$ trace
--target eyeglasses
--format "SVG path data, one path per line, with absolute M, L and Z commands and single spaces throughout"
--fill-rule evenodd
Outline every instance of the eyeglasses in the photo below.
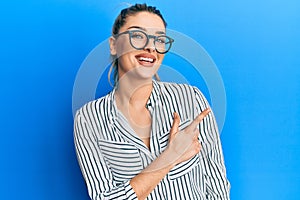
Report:
M 175 40 L 170 37 L 165 35 L 156 36 L 154 35 L 149 35 L 146 33 L 140 30 L 130 30 L 114 35 L 115 38 L 117 38 L 121 35 L 126 34 L 130 35 L 129 36 L 130 43 L 132 47 L 138 50 L 141 50 L 145 48 L 148 44 L 150 39 L 153 38 L 154 40 L 154 44 L 155 48 L 158 53 L 163 54 L 167 53 L 170 49 L 174 41 Z

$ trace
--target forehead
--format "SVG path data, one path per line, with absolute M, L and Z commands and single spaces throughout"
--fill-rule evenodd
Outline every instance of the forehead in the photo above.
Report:
M 153 13 L 151 13 L 144 11 L 146 12 L 140 12 L 132 16 L 128 16 L 125 23 L 122 28 L 121 26 L 120 32 L 127 30 L 130 26 L 131 27 L 135 26 L 144 28 L 147 30 L 156 30 L 165 31 L 165 27 L 163 22 L 161 18 L 157 15 Z

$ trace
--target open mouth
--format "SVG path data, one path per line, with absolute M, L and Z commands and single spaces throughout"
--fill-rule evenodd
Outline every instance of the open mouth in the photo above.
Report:
M 153 65 L 156 60 L 155 56 L 154 56 L 151 54 L 140 54 L 136 56 L 135 56 L 139 64 L 143 66 L 149 67 L 153 66 Z

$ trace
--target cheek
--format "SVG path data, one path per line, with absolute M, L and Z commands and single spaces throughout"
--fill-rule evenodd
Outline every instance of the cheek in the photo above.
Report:
M 130 53 L 126 53 L 124 54 L 123 54 L 118 57 L 119 63 L 119 65 L 123 67 L 124 68 L 130 68 L 134 66 L 135 64 L 133 59 L 134 57 L 135 56 Z
M 132 50 L 133 52 L 133 49 L 130 44 L 129 41 L 127 41 L 123 40 L 119 42 L 118 41 L 116 50 L 117 52 L 117 56 L 120 57 L 125 54 L 130 53 Z
M 162 63 L 161 62 L 163 61 L 165 54 L 158 54 L 158 62 Z

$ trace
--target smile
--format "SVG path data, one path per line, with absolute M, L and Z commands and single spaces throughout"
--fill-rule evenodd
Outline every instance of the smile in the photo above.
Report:
M 139 57 L 138 60 L 141 61 L 149 62 L 153 63 L 154 61 L 154 59 L 145 57 Z
M 154 55 L 147 53 L 141 53 L 143 54 L 139 54 L 135 56 L 138 62 L 141 66 L 150 67 L 152 67 L 156 60 L 156 57 Z

